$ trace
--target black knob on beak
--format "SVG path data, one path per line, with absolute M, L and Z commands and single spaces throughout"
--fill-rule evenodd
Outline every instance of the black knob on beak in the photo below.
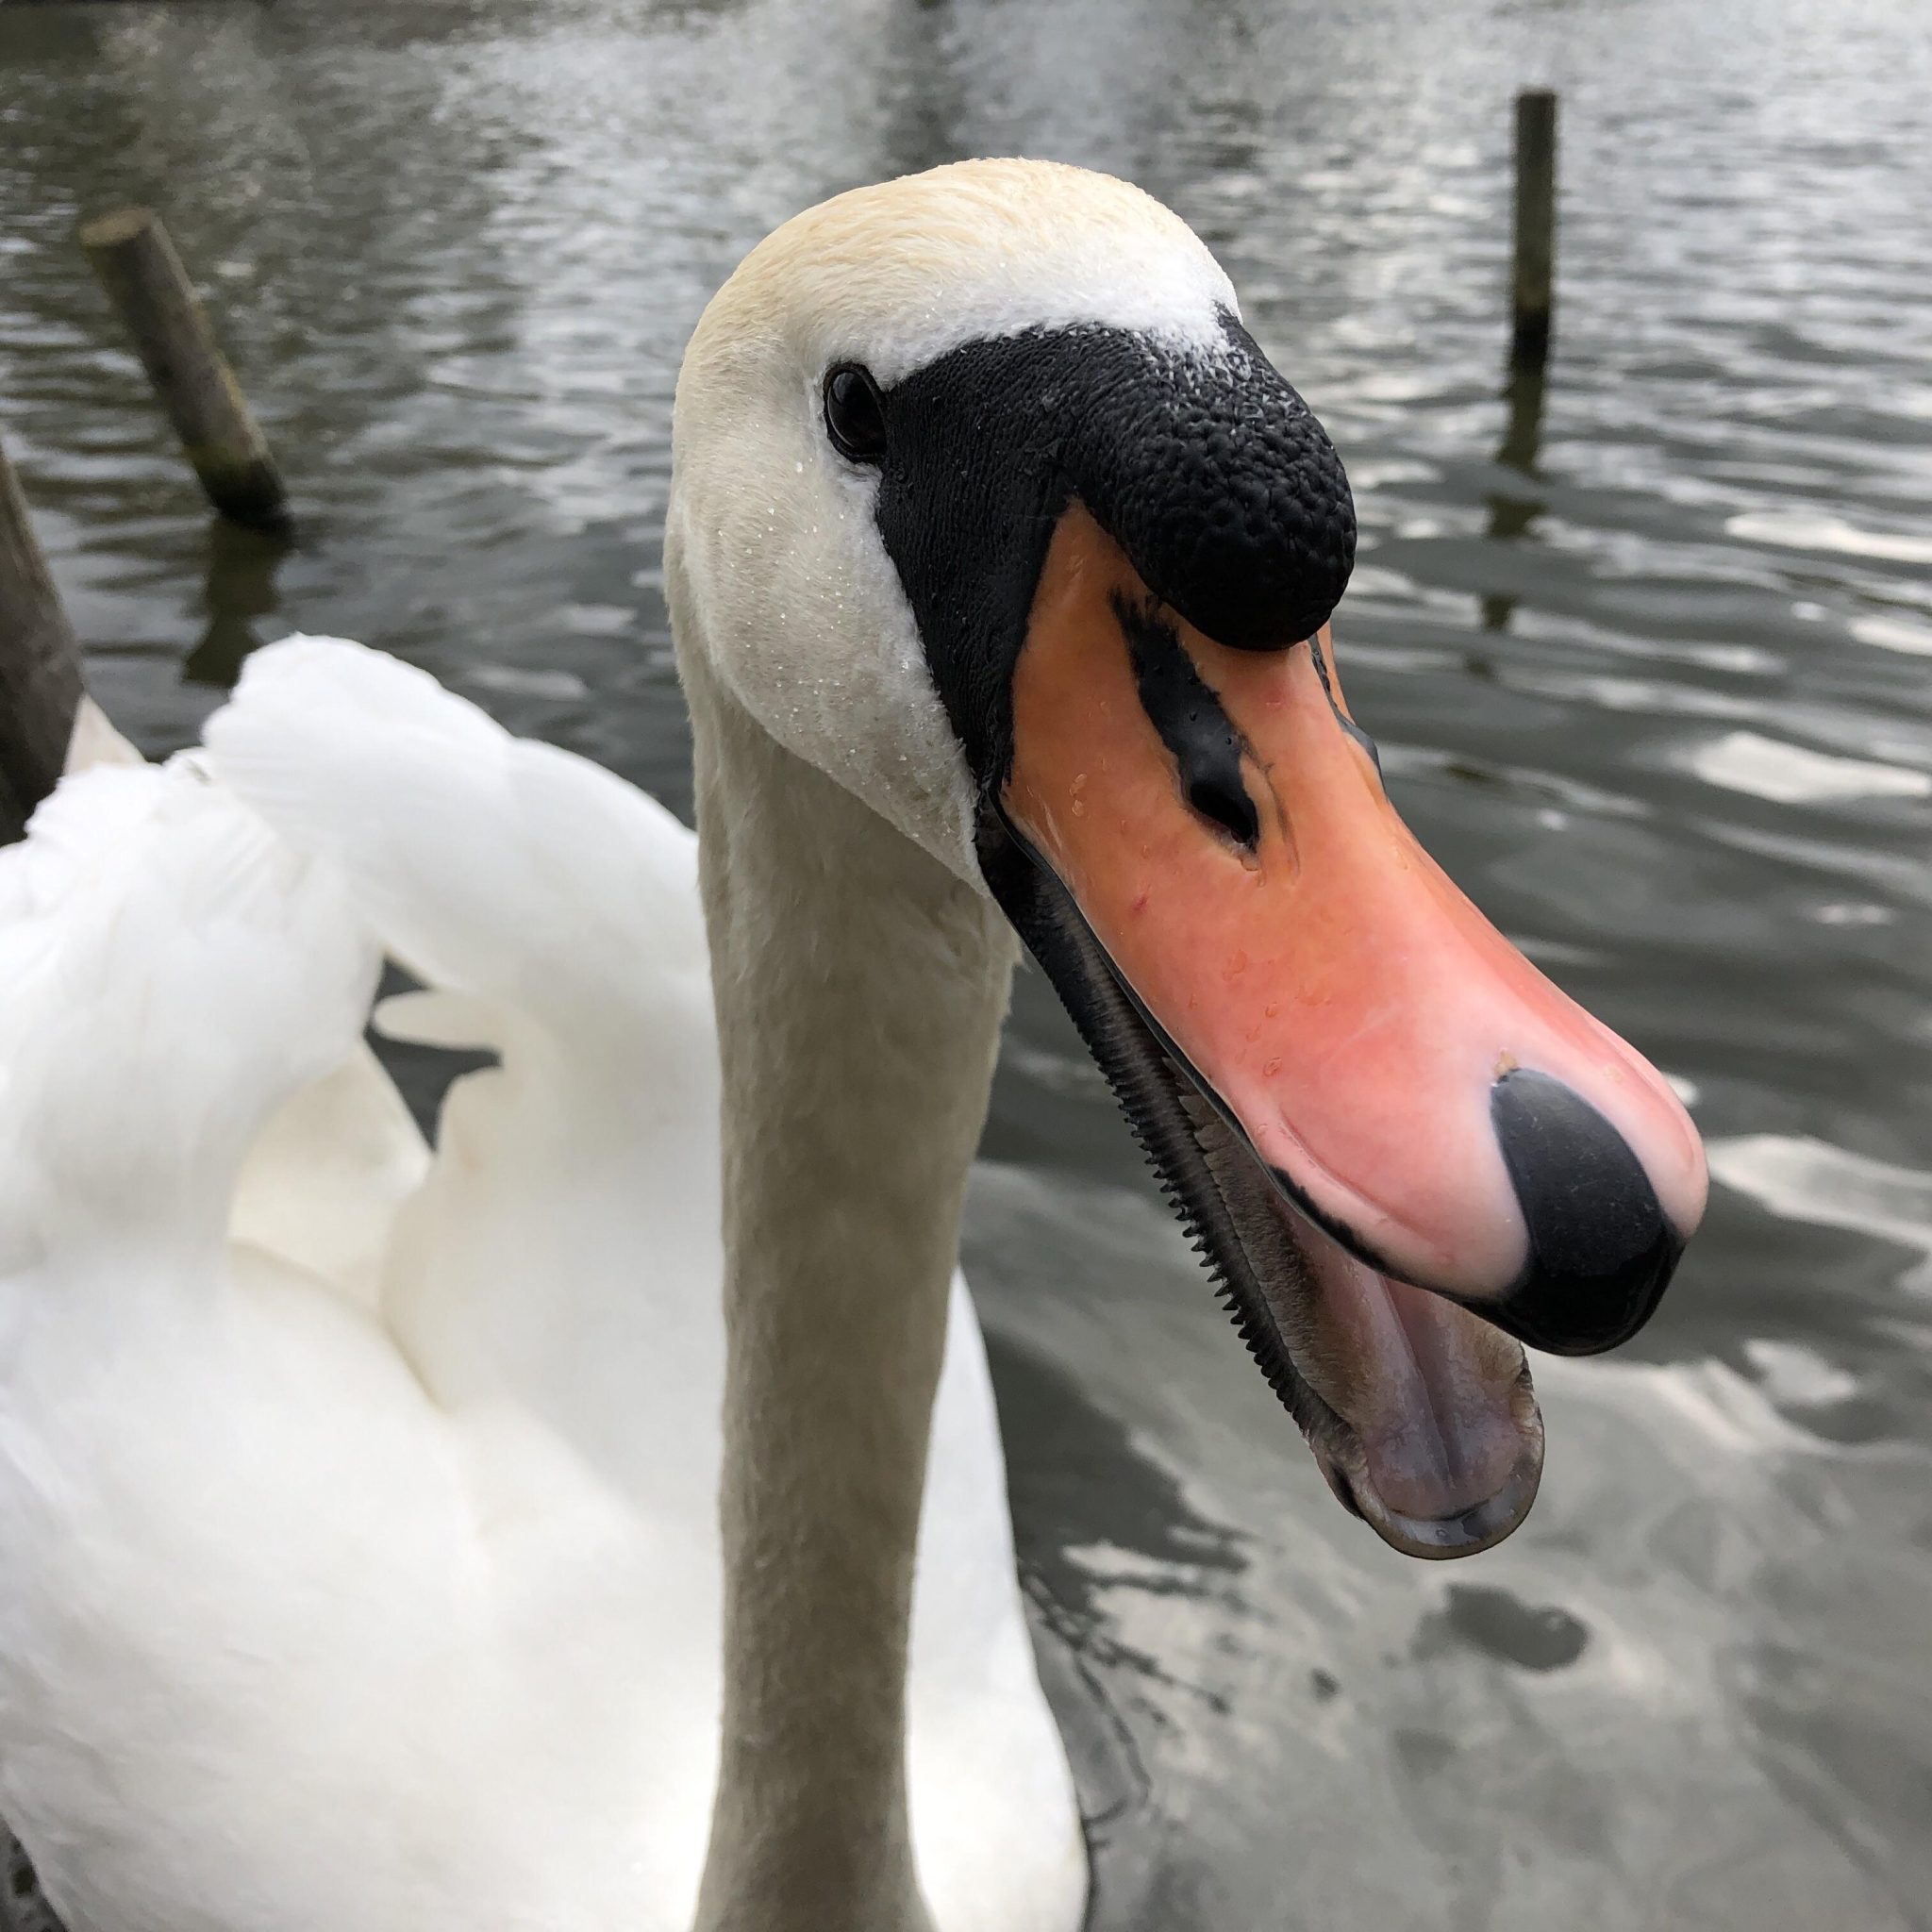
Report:
M 1136 344 L 1149 366 L 1137 380 L 1116 380 L 1106 391 L 1106 408 L 1081 413 L 1071 431 L 1066 461 L 1076 493 L 1126 553 L 1153 592 L 1214 641 L 1241 649 L 1281 649 L 1305 641 L 1327 622 L 1347 586 L 1357 531 L 1350 489 L 1340 458 L 1321 424 L 1239 324 L 1228 317 L 1224 353 L 1165 355 L 1152 343 Z

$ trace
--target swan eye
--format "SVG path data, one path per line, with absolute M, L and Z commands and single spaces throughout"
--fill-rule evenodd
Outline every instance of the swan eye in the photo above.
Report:
M 886 429 L 882 399 L 871 374 L 857 364 L 842 364 L 829 372 L 824 382 L 824 415 L 828 434 L 835 447 L 852 461 L 873 463 L 882 459 L 886 450 Z

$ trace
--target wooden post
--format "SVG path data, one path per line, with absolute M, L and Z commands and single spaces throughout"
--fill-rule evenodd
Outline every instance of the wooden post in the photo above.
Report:
M 239 524 L 257 528 L 276 528 L 287 522 L 286 496 L 271 453 L 216 342 L 203 309 L 162 223 L 150 210 L 131 208 L 96 218 L 81 226 L 80 241 L 106 292 L 133 340 L 136 349 L 209 500 L 218 511 Z
M 1546 359 L 1551 337 L 1555 253 L 1557 138 L 1557 95 L 1547 89 L 1520 92 L 1516 101 L 1512 361 L 1540 367 Z
M 30 521 L 25 496 L 4 451 L 0 448 L 0 844 L 20 838 L 30 812 L 54 787 L 63 771 L 84 694 L 79 648 Z

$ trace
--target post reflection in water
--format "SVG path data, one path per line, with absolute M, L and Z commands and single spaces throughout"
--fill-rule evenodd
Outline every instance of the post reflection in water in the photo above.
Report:
M 1541 440 L 1543 410 L 1549 375 L 1548 361 L 1511 360 L 1505 393 L 1507 412 L 1507 428 L 1496 457 L 1497 465 L 1515 474 L 1491 494 L 1487 538 L 1491 543 L 1509 543 L 1527 535 L 1545 505 L 1537 491 L 1537 461 Z M 1518 599 L 1506 593 L 1488 593 L 1481 601 L 1483 629 L 1493 631 L 1507 628 Z
M 216 518 L 210 521 L 204 596 L 207 622 L 198 642 L 182 661 L 182 678 L 224 691 L 233 688 L 247 656 L 268 639 L 281 634 L 289 627 L 261 624 L 280 608 L 275 577 L 291 545 L 291 539 L 275 533 L 244 529 Z

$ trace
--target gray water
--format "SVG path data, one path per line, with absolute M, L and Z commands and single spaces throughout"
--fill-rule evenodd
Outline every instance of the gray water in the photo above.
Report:
M 1709 1219 L 1658 1318 L 1619 1358 L 1539 1365 L 1550 1455 L 1535 1514 L 1502 1550 L 1454 1568 L 1408 1564 L 1342 1516 L 1209 1299 L 1042 980 L 1021 984 L 973 1203 L 968 1258 L 993 1344 L 1026 1585 L 1097 1843 L 1097 1930 L 1353 1926 L 1378 1932 L 1932 1927 L 1932 8 L 1920 0 L 1507 0 L 1323 5 L 1298 0 L 467 0 L 0 7 L 0 415 L 108 709 L 154 754 L 188 741 L 251 644 L 300 625 L 385 643 L 527 731 L 581 750 L 688 808 L 688 754 L 658 575 L 669 401 L 680 347 L 708 292 L 770 225 L 832 190 L 968 153 L 1027 151 L 1125 173 L 1182 211 L 1223 256 L 1257 337 L 1325 421 L 1351 470 L 1363 554 L 1337 628 L 1350 689 L 1409 821 L 1486 910 L 1559 980 L 1685 1084 L 1717 1177 Z M 135 198 L 165 210 L 296 489 L 302 539 L 290 554 L 209 523 L 72 243 L 77 216 Z M 1563 92 L 1560 316 L 1546 395 L 1503 384 L 1510 95 L 1539 82 Z

